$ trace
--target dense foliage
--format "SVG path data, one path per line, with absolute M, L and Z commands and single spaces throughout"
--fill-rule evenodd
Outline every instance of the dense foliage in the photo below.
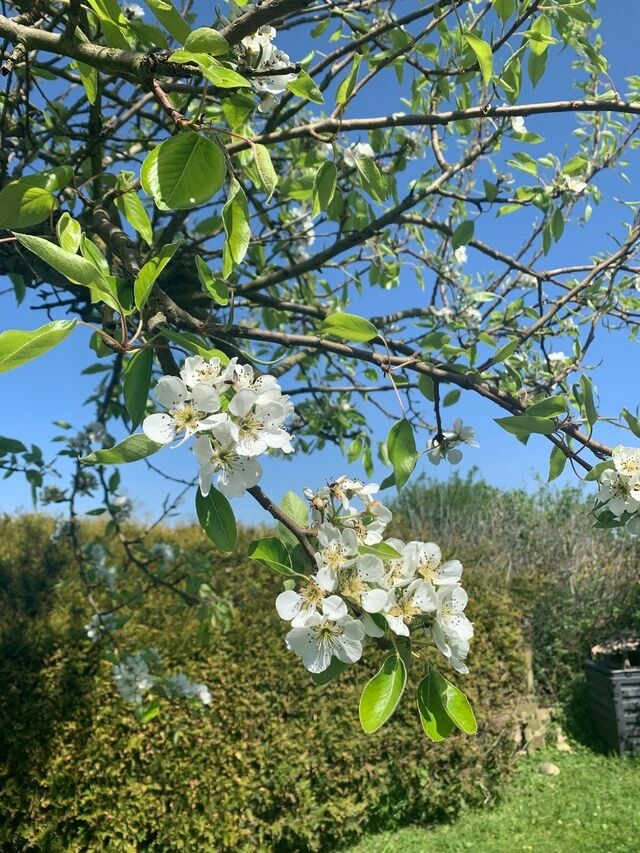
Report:
M 122 630 L 128 643 L 143 639 L 160 650 L 166 664 L 207 682 L 214 697 L 210 707 L 175 705 L 146 723 L 139 723 L 122 701 L 80 626 L 89 616 L 69 553 L 48 543 L 52 524 L 31 516 L 1 523 L 0 685 L 1 767 L 0 844 L 5 850 L 80 851 L 91 849 L 203 850 L 329 850 L 367 830 L 454 817 L 460 810 L 493 797 L 513 758 L 512 723 L 507 710 L 523 690 L 522 631 L 508 589 L 497 590 L 487 575 L 469 566 L 478 638 L 472 656 L 477 677 L 469 689 L 481 727 L 477 737 L 452 736 L 446 743 L 428 746 L 412 708 L 414 695 L 383 730 L 369 738 L 360 730 L 355 709 L 361 682 L 374 673 L 376 661 L 359 665 L 320 691 L 302 669 L 291 666 L 273 604 L 280 584 L 266 581 L 244 558 L 226 557 L 206 546 L 214 590 L 234 603 L 234 615 L 226 629 L 215 630 L 206 646 L 197 642 L 197 621 L 167 591 L 150 591 L 137 619 Z M 192 549 L 202 548 L 196 528 L 163 533 L 163 539 Z M 98 527 L 83 532 L 88 538 L 99 534 Z

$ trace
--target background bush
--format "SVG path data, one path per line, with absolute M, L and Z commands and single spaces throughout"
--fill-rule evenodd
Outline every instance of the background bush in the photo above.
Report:
M 0 531 L 0 633 L 1 757 L 0 847 L 4 850 L 80 851 L 93 850 L 328 850 L 366 831 L 445 818 L 491 798 L 513 759 L 512 724 L 506 711 L 522 691 L 521 628 L 508 590 L 487 582 L 484 572 L 469 564 L 468 581 L 477 636 L 471 660 L 473 675 L 464 682 L 481 723 L 478 737 L 453 736 L 446 744 L 432 745 L 421 732 L 411 688 L 393 720 L 372 737 L 363 735 L 356 710 L 360 691 L 380 661 L 375 649 L 367 650 L 366 659 L 328 687 L 318 689 L 282 640 L 286 629 L 274 610 L 279 581 L 241 556 L 224 557 L 205 544 L 198 528 L 162 532 L 162 538 L 208 554 L 214 590 L 234 603 L 234 617 L 228 632 L 214 632 L 208 647 L 198 644 L 196 616 L 165 591 L 151 591 L 138 620 L 125 628 L 130 642 L 158 647 L 168 671 L 181 670 L 208 684 L 214 697 L 211 707 L 200 711 L 175 704 L 147 724 L 140 724 L 113 690 L 109 666 L 87 642 L 82 626 L 89 616 L 69 552 L 49 542 L 51 525 L 47 520 L 25 517 L 3 522 Z

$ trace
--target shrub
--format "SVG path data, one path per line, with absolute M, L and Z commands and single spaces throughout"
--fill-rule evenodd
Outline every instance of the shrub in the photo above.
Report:
M 475 737 L 454 736 L 444 744 L 432 745 L 421 732 L 412 695 L 406 696 L 397 715 L 373 737 L 361 733 L 357 713 L 358 692 L 376 669 L 375 652 L 325 688 L 317 688 L 283 642 L 285 627 L 273 609 L 279 581 L 241 556 L 225 557 L 202 543 L 201 533 L 191 529 L 164 531 L 162 537 L 205 552 L 213 564 L 212 585 L 217 593 L 233 601 L 235 616 L 228 631 L 214 631 L 207 647 L 196 642 L 197 619 L 163 590 L 150 590 L 139 619 L 126 628 L 132 640 L 160 649 L 168 671 L 180 669 L 209 685 L 214 699 L 209 710 L 174 705 L 146 724 L 139 723 L 114 692 L 108 666 L 88 645 L 81 628 L 86 618 L 81 587 L 69 556 L 48 552 L 48 522 L 23 518 L 6 525 L 1 550 L 15 548 L 15 562 L 1 562 L 8 590 L 24 583 L 20 617 L 5 599 L 0 614 L 2 645 L 0 671 L 0 724 L 5 735 L 0 764 L 4 792 L 0 809 L 0 842 L 7 851 L 166 850 L 325 850 L 347 843 L 362 832 L 447 818 L 494 795 L 514 756 L 507 710 L 522 689 L 521 627 L 510 593 L 472 564 L 467 565 L 470 610 L 477 632 L 465 687 L 476 708 L 481 732 Z M 16 619 L 23 626 L 19 653 L 6 657 Z M 38 608 L 29 610 L 30 587 L 41 590 Z M 19 581 L 21 563 L 35 566 Z M 53 561 L 36 569 L 39 553 Z M 41 532 L 25 537 L 24 524 Z

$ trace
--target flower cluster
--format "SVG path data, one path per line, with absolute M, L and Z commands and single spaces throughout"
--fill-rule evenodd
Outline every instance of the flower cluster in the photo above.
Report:
M 453 464 L 458 464 L 461 460 L 463 455 L 458 445 L 463 444 L 474 447 L 479 447 L 478 443 L 475 439 L 475 431 L 473 427 L 463 425 L 463 421 L 458 418 L 454 420 L 452 429 L 444 431 L 440 437 L 434 437 L 429 443 L 427 457 L 433 464 L 437 465 L 444 459 Z
M 180 444 L 192 436 L 196 438 L 193 450 L 200 466 L 200 490 L 205 497 L 210 491 L 213 475 L 217 476 L 216 487 L 229 498 L 242 496 L 247 489 L 257 484 L 262 474 L 262 469 L 256 458 L 271 448 L 287 453 L 293 452 L 290 435 L 283 427 L 284 421 L 294 410 L 288 396 L 283 395 L 275 378 L 269 375 L 255 376 L 251 366 L 238 364 L 235 357 L 224 366 L 218 357 L 207 360 L 198 355 L 186 358 L 180 377 L 164 376 L 158 382 L 155 389 L 157 401 L 169 411 L 150 415 L 143 421 L 143 430 L 147 437 L 160 444 L 168 444 L 177 439 Z
M 613 468 L 609 468 L 603 471 L 599 478 L 600 488 L 596 498 L 595 513 L 597 518 L 604 519 L 606 510 L 611 514 L 612 519 L 622 524 L 626 523 L 630 532 L 635 535 L 640 535 L 640 448 L 635 448 L 619 445 L 614 448 L 612 454 Z
M 170 698 L 197 699 L 202 705 L 209 705 L 212 700 L 211 692 L 205 684 L 192 682 L 183 672 L 166 676 L 162 674 L 162 664 L 158 651 L 152 647 L 143 651 L 124 656 L 113 668 L 113 675 L 116 688 L 124 699 L 132 704 L 141 705 L 151 692 Z
M 360 659 L 367 638 L 411 637 L 414 644 L 434 644 L 457 671 L 468 672 L 465 662 L 474 629 L 463 612 L 467 602 L 467 595 L 460 585 L 462 566 L 458 560 L 443 561 L 440 549 L 435 543 L 384 538 L 384 532 L 392 516 L 388 508 L 375 498 L 378 485 L 342 477 L 318 491 L 304 490 L 310 505 L 312 521 L 317 529 L 314 573 L 300 578 L 300 583 L 282 592 L 276 599 L 276 608 L 281 618 L 291 623 L 291 629 L 286 636 L 286 646 L 301 658 L 305 667 L 312 673 L 323 673 L 335 658 L 343 664 L 353 663 Z M 362 508 L 352 505 L 357 498 Z
M 288 55 L 276 47 L 273 43 L 277 30 L 270 26 L 262 26 L 254 33 L 242 39 L 236 51 L 239 60 L 244 67 L 254 72 L 256 76 L 251 76 L 251 85 L 261 98 L 261 102 L 258 108 L 261 113 L 267 112 L 273 108 L 277 102 L 277 96 L 281 95 L 286 89 L 287 84 L 296 79 L 297 73 L 281 73 L 292 67 L 292 63 Z

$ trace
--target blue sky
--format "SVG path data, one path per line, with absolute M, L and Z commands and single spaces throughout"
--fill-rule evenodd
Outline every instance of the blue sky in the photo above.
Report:
M 0 420 L 0 434 L 40 445 L 48 458 L 56 451 L 50 440 L 61 431 L 52 422 L 62 419 L 80 427 L 92 418 L 91 410 L 83 409 L 83 403 L 93 390 L 92 376 L 83 376 L 80 371 L 92 362 L 93 353 L 88 349 L 90 331 L 78 327 L 70 338 L 44 358 L 0 376 L 0 387 L 4 403 Z M 550 445 L 543 437 L 533 437 L 526 449 L 495 425 L 491 419 L 502 414 L 469 393 L 455 406 L 446 410 L 449 421 L 458 416 L 476 428 L 480 449 L 467 448 L 463 462 L 456 468 L 462 473 L 475 465 L 489 482 L 505 487 L 534 487 L 536 471 L 545 479 Z M 590 364 L 601 362 L 594 375 L 600 398 L 602 414 L 616 416 L 624 405 L 633 410 L 637 406 L 638 345 L 619 335 L 602 336 L 591 352 Z M 318 486 L 348 470 L 337 450 L 327 449 L 310 457 L 264 459 L 263 489 L 277 501 L 288 488 L 299 492 L 304 486 Z M 624 77 L 640 72 L 636 58 L 640 5 L 636 0 L 618 0 L 605 6 L 602 28 L 611 75 L 621 92 L 625 92 Z M 604 204 L 595 210 L 588 228 L 573 230 L 570 240 L 563 243 L 559 262 L 581 262 L 607 243 L 603 237 L 609 221 L 613 226 L 620 217 L 620 207 Z M 156 513 L 166 490 L 164 483 L 141 464 L 122 468 L 123 492 L 133 498 L 143 516 Z M 0 279 L 0 331 L 11 328 L 33 329 L 47 321 L 40 312 L 31 311 L 26 303 L 17 308 L 8 281 Z M 544 151 L 559 150 L 569 139 L 574 120 L 540 117 L 527 119 L 527 127 L 545 137 Z M 560 55 L 553 71 L 535 91 L 535 100 L 573 97 L 566 60 Z M 31 508 L 30 491 L 19 475 L 0 482 L 0 510 L 7 512 Z M 188 448 L 162 450 L 153 461 L 178 477 L 188 477 L 195 472 L 195 463 Z M 233 503 L 239 518 L 248 522 L 269 521 L 250 497 Z M 598 178 L 598 184 L 607 196 L 614 196 L 623 190 L 621 175 L 611 173 Z M 605 425 L 598 425 L 597 438 L 609 444 L 628 441 L 628 435 Z M 445 463 L 434 469 L 424 457 L 416 470 L 442 478 L 450 474 L 451 466 Z M 512 224 L 509 217 L 500 221 L 500 241 L 508 248 L 518 224 Z M 380 313 L 385 295 L 367 294 L 367 309 L 370 314 Z M 640 163 L 632 151 L 627 176 L 640 186 Z M 383 440 L 390 423 L 381 421 L 377 425 L 377 439 Z M 182 517 L 192 517 L 192 496 L 185 503 Z M 357 464 L 348 468 L 351 476 L 364 476 Z M 379 465 L 375 479 L 382 479 L 387 472 Z M 475 272 L 475 260 L 471 251 L 468 269 Z M 568 472 L 560 482 L 576 480 Z M 593 234 L 604 242 L 593 245 Z M 68 463 L 59 466 L 63 473 Z M 64 475 L 59 485 L 67 484 Z

